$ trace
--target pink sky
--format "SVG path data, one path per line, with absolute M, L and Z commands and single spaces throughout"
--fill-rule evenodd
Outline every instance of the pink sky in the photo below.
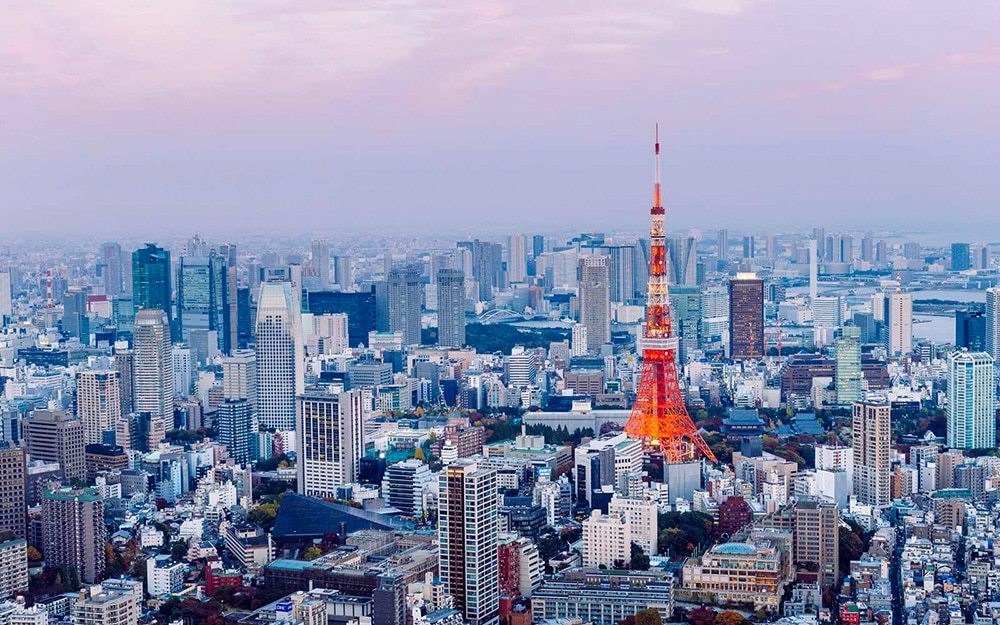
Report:
M 381 215 L 387 228 L 444 227 L 471 232 L 497 224 L 524 232 L 569 223 L 608 230 L 642 227 L 649 198 L 651 127 L 658 120 L 663 133 L 666 201 L 676 228 L 753 227 L 916 227 L 950 222 L 956 213 L 1000 227 L 997 133 L 1000 122 L 1000 6 L 995 3 L 704 0 L 648 2 L 419 2 L 44 2 L 14 0 L 0 7 L 0 205 L 8 232 L 50 232 L 53 215 L 62 230 L 121 233 L 258 231 L 277 228 L 294 232 L 370 227 L 370 215 Z

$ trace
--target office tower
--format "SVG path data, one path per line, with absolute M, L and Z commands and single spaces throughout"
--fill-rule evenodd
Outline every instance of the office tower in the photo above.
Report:
M 888 242 L 881 240 L 876 243 L 875 250 L 875 261 L 879 263 L 887 263 L 889 259 L 890 248 Z
M 492 292 L 494 287 L 503 287 L 504 275 L 502 263 L 502 248 L 500 244 L 476 240 L 459 242 L 457 247 L 466 249 L 471 252 L 471 276 L 479 285 L 479 301 L 492 301 Z
M 641 343 L 642 349 L 642 367 L 635 401 L 625 429 L 629 436 L 638 439 L 648 446 L 657 446 L 662 452 L 665 464 L 683 463 L 692 465 L 699 454 L 715 463 L 715 456 L 696 428 L 688 413 L 680 390 L 676 359 L 677 341 L 671 326 L 670 299 L 666 264 L 665 215 L 661 195 L 658 129 L 654 150 L 654 195 L 650 215 L 649 273 L 645 321 Z
M 336 286 L 343 292 L 353 291 L 354 285 L 352 267 L 352 261 L 350 255 L 336 255 L 333 260 L 334 270 L 334 278 Z
M 773 260 L 777 258 L 778 254 L 778 244 L 776 235 L 770 234 L 765 237 L 766 256 L 769 260 Z
M 582 534 L 583 546 L 582 563 L 584 567 L 620 569 L 630 560 L 632 531 L 630 519 L 623 513 L 602 514 L 601 509 L 593 509 L 589 518 L 585 519 L 582 524 Z
M 118 372 L 113 370 L 82 370 L 76 374 L 76 414 L 82 423 L 84 431 L 84 440 L 85 444 L 105 442 L 105 437 L 114 432 L 118 421 L 122 416 L 121 385 Z
M 257 406 L 258 422 L 262 428 L 289 431 L 295 429 L 296 413 L 296 395 L 304 391 L 304 353 L 300 325 L 300 315 L 293 296 L 291 282 L 262 282 L 260 288 L 256 320 L 257 384 Z
M 311 250 L 310 264 L 314 281 L 323 289 L 328 288 L 331 282 L 330 275 L 331 255 L 329 242 L 325 239 L 317 239 L 312 241 Z
M 84 431 L 82 422 L 66 412 L 57 410 L 44 410 L 39 409 L 31 412 L 29 417 L 22 422 L 23 434 L 27 442 L 27 449 L 31 460 L 39 460 L 58 463 L 62 468 L 64 476 L 67 480 L 78 479 L 83 480 L 85 476 Z
M 307 300 L 308 311 L 314 314 L 324 314 L 339 313 L 346 314 L 348 319 L 348 338 L 350 346 L 367 345 L 369 332 L 376 330 L 376 302 L 374 290 L 357 292 L 313 291 L 307 293 Z
M 137 315 L 141 309 L 157 309 L 162 311 L 166 314 L 168 327 L 173 328 L 172 292 L 171 287 L 171 269 L 170 252 L 149 242 L 145 247 L 134 251 L 132 255 L 132 294 L 133 308 Z
M 691 286 L 697 284 L 697 239 L 693 237 L 685 237 L 667 240 L 668 263 L 670 284 Z
M 747 235 L 743 237 L 742 248 L 743 249 L 742 256 L 745 259 L 753 259 L 756 255 L 755 245 L 756 243 L 754 235 Z
M 826 237 L 825 228 L 819 227 L 814 227 L 813 229 L 812 240 L 817 242 L 818 251 L 821 257 L 826 260 L 824 253 Z
M 845 313 L 845 303 L 843 299 L 838 296 L 821 296 L 812 299 L 811 304 L 813 315 L 813 324 L 815 328 L 834 328 L 843 324 Z
M 11 320 L 13 316 L 13 289 L 11 269 L 0 271 L 0 327 L 4 326 L 6 321 Z
M 951 271 L 965 271 L 971 269 L 971 262 L 970 245 L 967 243 L 953 243 L 951 246 Z
M 831 236 L 832 246 L 832 262 L 848 264 L 852 263 L 854 259 L 853 240 L 852 235 L 842 234 Z
M 861 339 L 861 333 L 859 328 L 852 326 L 841 327 L 840 335 L 835 344 L 836 369 L 835 370 L 836 402 L 838 406 L 850 406 L 862 399 Z
M 874 240 L 869 236 L 864 236 L 861 241 L 861 248 L 860 257 L 863 262 L 872 262 L 875 260 L 874 253 Z
M 587 347 L 589 352 L 598 353 L 602 345 L 609 344 L 611 340 L 610 273 L 610 260 L 608 256 L 587 256 L 579 260 L 580 281 L 579 294 L 580 299 L 579 308 L 580 323 L 587 328 Z
M 430 488 L 434 479 L 434 475 L 426 463 L 414 458 L 389 465 L 386 469 L 382 481 L 382 495 L 388 505 L 398 510 L 405 516 L 416 518 L 423 518 L 423 507 L 424 495 Z
M 545 239 L 544 235 L 534 235 L 532 238 L 532 258 L 536 258 L 545 252 Z
M 245 464 L 251 461 L 249 439 L 256 431 L 252 406 L 247 398 L 225 398 L 216 411 L 216 422 L 219 443 L 226 447 L 230 457 L 240 464 Z
M 134 411 L 134 352 L 128 348 L 127 342 L 117 341 L 114 347 L 114 366 L 118 376 L 120 387 L 121 415 L 127 415 Z
M 256 409 L 257 395 L 257 356 L 254 350 L 238 350 L 221 360 L 223 379 L 223 398 L 230 400 L 247 400 L 252 410 Z
M 970 351 L 986 351 L 986 338 L 987 334 L 986 315 L 985 310 L 958 310 L 955 314 L 956 329 L 955 334 L 955 347 L 964 348 Z
M 728 230 L 724 229 L 719 229 L 717 233 L 716 252 L 719 261 L 723 263 L 729 261 L 729 237 Z
M 520 347 L 516 347 L 512 350 L 512 354 L 505 359 L 505 376 L 509 385 L 519 387 L 527 386 L 535 383 L 537 374 L 538 359 L 537 354 L 533 351 L 527 351 Z
M 809 292 L 810 300 L 815 300 L 818 295 L 818 269 L 817 240 L 810 240 L 808 244 L 809 262 Z
M 421 268 L 417 265 L 411 264 L 403 267 L 395 267 L 389 272 L 387 280 L 388 316 L 389 322 L 388 331 L 393 332 L 401 332 L 404 345 L 419 345 L 421 341 L 421 308 L 423 297 L 423 285 L 421 279 Z
M 835 504 L 804 497 L 797 500 L 793 509 L 793 540 L 794 562 L 799 565 L 809 563 L 817 567 L 820 585 L 823 590 L 839 582 L 839 537 L 840 515 L 839 510 Z
M 461 347 L 465 345 L 465 284 L 464 273 L 459 269 L 442 268 L 436 273 L 438 304 L 438 344 L 447 347 Z
M 861 503 L 878 507 L 885 507 L 891 504 L 890 488 L 891 478 L 890 462 L 891 458 L 891 427 L 890 404 L 859 402 L 853 405 L 852 414 L 853 482 L 854 494 Z
M 525 282 L 527 275 L 527 237 L 523 234 L 516 234 L 508 237 L 508 253 L 507 276 L 509 282 Z
M 728 287 L 720 285 L 705 286 L 701 292 L 701 308 L 702 312 L 701 327 L 701 341 L 700 348 L 705 349 L 722 349 L 728 344 L 729 310 Z
M 959 449 L 983 449 L 996 447 L 995 406 L 995 381 L 994 358 L 985 352 L 958 351 L 951 354 L 948 359 L 948 387 L 947 440 L 948 447 Z
M 699 347 L 701 343 L 700 329 L 702 314 L 702 295 L 700 289 L 695 286 L 676 286 L 670 290 L 671 312 L 671 320 L 674 335 L 678 337 L 679 341 L 678 357 L 680 363 L 686 363 L 690 357 Z
M 729 329 L 730 351 L 729 355 L 732 360 L 758 359 L 764 357 L 764 320 L 763 297 L 763 281 L 752 273 L 740 273 L 729 282 Z
M 174 383 L 173 394 L 176 397 L 186 398 L 191 394 L 194 374 L 192 351 L 190 347 L 182 344 L 172 345 L 171 351 L 173 378 Z
M 85 345 L 89 344 L 89 320 L 87 316 L 87 292 L 81 289 L 69 289 L 62 295 L 63 311 L 62 328 L 65 333 L 80 340 Z
M 0 441 L 0 533 L 10 532 L 16 537 L 27 538 L 27 475 L 25 450 L 7 441 Z
M 104 550 L 106 535 L 102 500 L 99 494 L 90 488 L 76 489 L 65 487 L 45 492 L 42 499 L 42 525 L 43 551 L 47 565 L 55 568 L 66 567 L 69 571 L 78 573 L 80 582 L 93 583 L 103 578 L 106 564 Z
M 883 312 L 883 322 L 886 327 L 886 347 L 890 356 L 899 356 L 909 354 L 912 348 L 912 294 L 898 290 L 884 293 Z
M 985 351 L 991 355 L 996 361 L 1000 356 L 1000 287 L 993 287 L 986 290 L 985 327 Z
M 162 441 L 166 431 L 172 426 L 174 413 L 173 394 L 174 389 L 172 356 L 169 323 L 167 315 L 161 310 L 145 309 L 139 311 L 136 316 L 134 338 L 134 411 L 149 413 L 151 418 L 148 443 L 150 449 L 154 449 Z
M 610 293 L 611 301 L 615 303 L 626 303 L 636 297 L 635 265 L 635 255 L 636 249 L 634 245 L 618 245 L 616 246 L 605 246 L 600 249 L 610 257 Z
M 498 536 L 498 492 L 496 470 L 480 468 L 474 460 L 459 459 L 441 471 L 438 518 L 439 546 L 439 572 L 445 591 L 454 599 L 454 608 L 460 611 L 469 625 L 496 625 L 498 621 L 499 599 L 497 550 Z
M 177 286 L 178 297 L 177 306 L 177 321 L 180 328 L 179 338 L 184 342 L 193 343 L 192 332 L 215 332 L 218 349 L 225 353 L 232 350 L 232 308 L 230 304 L 230 274 L 226 257 L 213 250 L 206 256 L 185 256 L 180 259 Z
M 115 242 L 108 242 L 101 245 L 99 253 L 100 278 L 103 284 L 104 292 L 109 298 L 120 296 L 123 292 L 123 259 L 121 246 Z
M 362 392 L 358 390 L 339 392 L 330 392 L 321 388 L 309 388 L 297 401 L 299 423 L 297 428 L 298 448 L 299 492 L 307 496 L 322 498 L 337 496 L 337 488 L 357 480 L 363 448 Z

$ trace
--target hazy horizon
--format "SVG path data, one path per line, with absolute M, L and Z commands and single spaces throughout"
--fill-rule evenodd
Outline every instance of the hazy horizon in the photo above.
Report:
M 726 0 L 606 3 L 413 2 L 375 4 L 302 2 L 41 4 L 15 1 L 0 9 L 0 209 L 5 217 L 2 238 L 83 236 L 292 235 L 356 232 L 463 234 L 587 230 L 643 232 L 649 213 L 653 123 L 660 122 L 669 229 L 728 227 L 733 234 L 810 228 L 920 231 L 943 239 L 1000 240 L 1000 181 L 995 137 L 1000 126 L 1000 5 L 984 2 L 816 3 Z

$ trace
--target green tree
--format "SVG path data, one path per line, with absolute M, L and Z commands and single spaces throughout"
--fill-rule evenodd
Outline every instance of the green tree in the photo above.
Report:
M 641 547 L 637 543 L 631 543 L 630 566 L 631 570 L 648 570 L 650 566 L 650 560 L 649 556 L 645 554 Z
M 302 559 L 308 561 L 313 560 L 323 554 L 322 550 L 318 547 L 314 545 L 307 548 L 303 551 L 302 555 Z

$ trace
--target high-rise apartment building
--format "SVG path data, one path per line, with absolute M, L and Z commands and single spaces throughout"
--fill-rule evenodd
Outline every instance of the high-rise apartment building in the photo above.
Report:
M 58 410 L 34 410 L 22 423 L 23 434 L 27 442 L 27 448 L 31 460 L 39 460 L 58 463 L 62 468 L 64 476 L 67 480 L 85 478 L 84 430 L 82 422 L 66 412 Z
M 883 311 L 882 320 L 885 325 L 886 348 L 891 356 L 899 356 L 909 354 L 912 349 L 912 294 L 898 290 L 890 292 L 885 292 L 883 299 Z
M 216 423 L 219 443 L 226 447 L 230 457 L 240 464 L 245 464 L 251 460 L 250 453 L 250 437 L 254 435 L 256 431 L 253 409 L 248 399 L 233 399 L 225 398 L 216 411 Z
M 142 601 L 141 581 L 138 589 L 131 589 L 123 586 L 112 589 L 110 580 L 102 584 L 86 587 L 80 590 L 72 605 L 72 624 L 77 625 L 137 625 Z
M 134 412 L 134 352 L 128 347 L 128 343 L 123 341 L 117 341 L 114 347 L 114 367 L 119 379 L 120 389 L 121 415 L 126 415 Z
M 438 524 L 440 577 L 446 591 L 454 600 L 454 607 L 463 614 L 465 622 L 471 625 L 494 625 L 498 624 L 499 598 L 497 547 L 498 543 L 498 492 L 496 470 L 479 467 L 474 460 L 460 459 L 442 470 L 440 477 Z
M 509 282 L 524 282 L 527 276 L 527 237 L 523 234 L 516 234 L 509 236 L 507 250 L 508 254 L 507 275 Z
M 388 317 L 389 321 L 388 328 L 389 332 L 401 332 L 404 345 L 419 345 L 421 341 L 421 309 L 423 298 L 423 285 L 421 279 L 421 271 L 419 265 L 411 264 L 401 267 L 395 267 L 389 271 L 387 278 Z
M 853 326 L 846 326 L 841 328 L 840 335 L 835 344 L 836 367 L 835 372 L 836 401 L 838 406 L 850 406 L 862 399 L 863 378 L 861 364 L 861 335 L 860 328 Z
M 840 511 L 834 503 L 804 497 L 797 500 L 793 508 L 793 540 L 794 562 L 801 567 L 808 564 L 808 568 L 814 566 L 818 574 L 821 588 L 828 588 L 839 582 L 839 539 Z
M 763 281 L 752 273 L 740 273 L 729 282 L 729 325 L 730 359 L 737 360 L 758 359 L 764 357 L 764 302 Z
M 0 441 L 0 533 L 10 532 L 16 537 L 23 538 L 27 537 L 27 476 L 25 450 L 6 441 Z
M 252 410 L 256 410 L 257 396 L 257 358 L 255 350 L 236 350 L 229 356 L 225 357 L 221 360 L 223 377 L 223 398 L 230 400 L 246 400 Z
M 297 401 L 299 422 L 297 427 L 298 447 L 299 492 L 307 496 L 323 498 L 336 496 L 337 487 L 356 481 L 363 451 L 362 392 L 358 390 L 339 392 L 331 392 L 321 388 L 309 388 Z
M 118 372 L 113 370 L 83 370 L 76 373 L 76 413 L 83 425 L 85 443 L 113 442 L 113 435 L 116 425 L 122 414 L 121 387 Z
M 145 247 L 134 251 L 132 255 L 132 298 L 134 310 L 137 314 L 140 309 L 155 309 L 163 311 L 166 315 L 168 327 L 173 328 L 173 319 L 170 252 L 149 242 Z
M 951 354 L 948 359 L 948 405 L 946 434 L 948 447 L 958 449 L 991 449 L 996 447 L 995 406 L 995 379 L 994 358 L 986 352 L 970 352 L 962 350 Z
M 258 422 L 262 428 L 289 432 L 295 428 L 296 416 L 296 396 L 304 391 L 304 350 L 300 325 L 300 316 L 290 282 L 263 282 L 260 288 L 256 321 L 257 383 L 256 387 Z
M 580 323 L 587 328 L 587 347 L 590 352 L 598 353 L 603 345 L 610 343 L 611 337 L 610 260 L 608 256 L 587 256 L 579 259 L 579 271 Z
M 138 412 L 145 412 L 151 415 L 148 443 L 150 449 L 154 449 L 163 439 L 169 425 L 173 423 L 174 412 L 173 393 L 174 388 L 173 373 L 173 361 L 170 334 L 169 320 L 165 312 L 155 309 L 143 309 L 136 314 L 134 337 L 134 409 Z
M 993 287 L 986 290 L 985 331 L 985 351 L 991 355 L 995 360 L 1000 359 L 1000 287 Z
M 68 487 L 45 492 L 42 501 L 42 525 L 43 551 L 48 566 L 63 567 L 77 571 L 82 582 L 91 583 L 99 581 L 104 576 L 105 566 L 104 548 L 106 537 L 102 500 L 99 494 L 91 489 L 73 489 Z
M 447 347 L 461 347 L 465 345 L 465 279 L 464 274 L 461 270 L 448 268 L 440 268 L 436 274 L 438 306 L 438 344 Z
M 857 402 L 853 405 L 852 414 L 853 482 L 855 495 L 861 503 L 878 507 L 885 507 L 891 504 L 890 486 L 891 482 L 890 456 L 891 452 L 891 416 L 890 405 L 886 403 Z
M 716 252 L 719 261 L 723 263 L 729 261 L 729 237 L 728 230 L 724 229 L 719 229 L 717 233 Z

